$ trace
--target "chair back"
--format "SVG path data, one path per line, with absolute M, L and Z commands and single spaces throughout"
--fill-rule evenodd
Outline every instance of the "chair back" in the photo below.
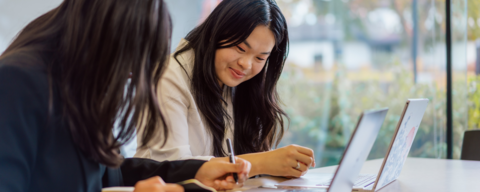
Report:
M 475 160 L 480 161 L 480 130 L 467 130 L 469 131 L 465 131 L 464 136 L 461 157 L 462 160 Z

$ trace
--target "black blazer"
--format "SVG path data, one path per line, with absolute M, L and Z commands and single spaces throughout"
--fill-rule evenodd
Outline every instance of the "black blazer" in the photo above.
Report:
M 195 160 L 182 161 L 160 162 L 148 159 L 134 158 L 126 159 L 119 169 L 109 168 L 86 157 L 74 144 L 68 126 L 60 120 L 61 113 L 56 113 L 52 116 L 48 116 L 49 94 L 47 74 L 45 68 L 45 63 L 49 61 L 44 55 L 36 56 L 32 54 L 15 54 L 0 60 L 0 192 L 75 192 L 100 192 L 102 187 L 117 186 L 132 186 L 138 181 L 157 175 L 162 177 L 165 182 L 176 182 L 193 178 L 198 170 L 205 161 Z M 53 102 L 54 106 L 59 106 L 59 98 L 56 94 Z

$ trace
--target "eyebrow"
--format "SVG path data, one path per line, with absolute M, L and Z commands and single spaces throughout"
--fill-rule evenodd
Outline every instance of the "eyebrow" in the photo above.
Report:
M 245 40 L 243 43 L 249 48 L 251 49 L 251 47 L 247 41 Z M 260 54 L 268 55 L 272 52 L 263 52 Z

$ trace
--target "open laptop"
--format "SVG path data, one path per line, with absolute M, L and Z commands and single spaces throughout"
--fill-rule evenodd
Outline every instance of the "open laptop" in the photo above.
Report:
M 350 192 L 364 162 L 367 158 L 385 118 L 388 109 L 380 109 L 382 110 L 369 111 L 362 113 L 354 131 L 353 132 L 349 142 L 346 147 L 346 149 L 338 167 L 331 181 L 331 184 L 327 191 L 334 192 L 343 192 L 347 191 Z M 318 181 L 315 183 L 305 183 L 303 179 L 300 178 L 287 181 L 277 184 L 277 188 L 284 189 L 303 189 L 312 187 L 318 189 L 323 187 L 317 187 Z
M 354 185 L 352 191 L 376 191 L 384 187 L 398 178 L 402 169 L 421 121 L 428 104 L 428 99 L 409 99 L 406 103 L 392 140 L 388 151 L 380 169 L 378 175 L 361 175 L 353 181 Z M 333 179 L 325 179 L 312 181 L 311 179 L 305 179 L 299 178 L 297 179 L 289 180 L 281 183 L 277 186 L 286 186 L 294 184 L 297 186 L 302 182 L 311 187 L 319 188 L 333 186 Z M 360 170 L 363 165 L 356 165 L 355 170 Z M 363 155 L 367 156 L 370 151 L 366 151 Z M 339 164 L 339 169 L 345 164 Z

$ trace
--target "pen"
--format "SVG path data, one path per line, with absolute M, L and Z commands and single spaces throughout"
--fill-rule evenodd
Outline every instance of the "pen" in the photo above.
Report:
M 235 160 L 234 152 L 232 146 L 231 141 L 228 137 L 227 139 L 227 143 L 228 151 L 230 154 L 229 158 L 231 163 L 235 164 L 236 163 Z M 238 183 L 238 177 L 237 173 L 233 173 L 233 176 L 236 183 Z

